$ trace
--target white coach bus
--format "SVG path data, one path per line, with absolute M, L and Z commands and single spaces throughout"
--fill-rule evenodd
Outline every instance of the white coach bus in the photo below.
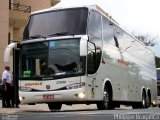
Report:
M 71 105 L 74 104 L 96 104 L 99 110 L 112 109 L 118 107 L 122 104 L 130 105 L 134 108 L 146 108 L 155 102 L 157 94 L 155 59 L 154 53 L 141 42 L 133 37 L 122 29 L 117 23 L 117 22 L 96 5 L 94 6 L 86 6 L 67 8 L 51 8 L 32 13 L 24 30 L 23 37 L 19 44 L 15 43 L 11 43 L 6 49 L 5 54 L 5 60 L 9 59 L 9 54 L 12 48 L 19 48 L 19 64 L 19 96 L 21 103 L 28 104 L 47 103 L 50 110 L 60 110 L 63 104 Z

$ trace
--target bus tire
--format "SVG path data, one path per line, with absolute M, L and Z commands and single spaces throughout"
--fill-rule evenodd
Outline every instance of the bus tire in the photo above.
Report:
M 147 106 L 147 99 L 146 95 L 147 97 L 145 90 L 143 90 L 142 95 L 142 101 L 140 105 L 140 108 L 146 108 Z
M 48 107 L 50 111 L 59 111 L 61 109 L 62 105 L 61 103 L 48 103 Z
M 151 95 L 150 91 L 147 92 L 146 101 L 147 101 L 146 104 L 146 108 L 149 108 L 151 105 Z
M 113 109 L 115 108 L 113 104 L 112 103 L 112 93 L 110 89 L 106 86 L 104 89 L 103 96 L 103 101 L 98 102 L 97 105 L 98 110 L 102 110 Z

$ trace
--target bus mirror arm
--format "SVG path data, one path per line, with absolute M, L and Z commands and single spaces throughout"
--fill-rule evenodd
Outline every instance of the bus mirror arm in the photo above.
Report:
M 94 57 L 93 55 L 94 63 L 94 72 L 96 68 L 96 57 L 97 53 L 96 44 L 95 43 L 88 40 L 89 43 L 93 44 L 94 48 Z
M 96 46 L 94 42 L 88 41 L 89 43 L 93 44 L 94 48 L 94 51 L 96 55 Z
M 17 43 L 10 43 L 5 50 L 4 55 L 4 61 L 5 63 L 9 63 L 10 61 L 10 57 L 11 51 L 15 48 L 17 48 Z

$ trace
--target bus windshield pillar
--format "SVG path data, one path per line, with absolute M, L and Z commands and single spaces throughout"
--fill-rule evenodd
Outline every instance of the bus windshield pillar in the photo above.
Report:
M 19 80 L 19 56 L 20 50 L 15 48 L 14 50 L 13 48 L 13 73 L 14 87 L 14 98 L 16 107 L 18 107 L 19 101 L 19 83 L 18 85 L 19 81 L 18 78 Z

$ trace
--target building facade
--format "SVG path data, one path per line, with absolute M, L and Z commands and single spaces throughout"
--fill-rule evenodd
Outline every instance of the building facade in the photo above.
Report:
M 59 0 L 0 0 L 0 76 L 1 78 L 1 74 L 4 69 L 5 65 L 9 65 L 11 68 L 12 71 L 12 54 L 11 57 L 11 62 L 9 63 L 4 63 L 4 52 L 7 45 L 12 42 L 20 41 L 24 27 L 26 23 L 31 12 L 33 12 L 42 9 L 48 8 L 55 5 L 61 1 Z

